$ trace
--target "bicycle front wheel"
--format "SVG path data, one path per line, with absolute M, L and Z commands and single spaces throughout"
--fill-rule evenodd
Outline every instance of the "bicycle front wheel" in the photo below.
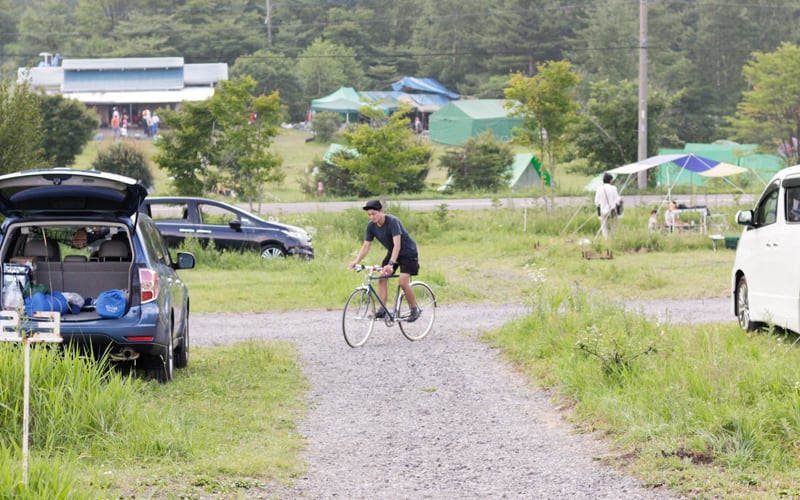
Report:
M 431 289 L 426 283 L 416 281 L 410 284 L 415 297 L 417 306 L 420 311 L 419 317 L 413 321 L 409 321 L 411 313 L 410 307 L 405 293 L 401 291 L 398 308 L 399 326 L 404 336 L 409 340 L 414 341 L 423 339 L 431 330 L 434 324 L 436 308 L 436 300 L 434 294 Z
M 364 288 L 360 288 L 353 291 L 349 297 L 344 307 L 342 327 L 345 341 L 349 346 L 354 348 L 361 346 L 366 342 L 372 331 L 375 319 L 374 308 L 374 301 L 372 300 L 368 290 Z

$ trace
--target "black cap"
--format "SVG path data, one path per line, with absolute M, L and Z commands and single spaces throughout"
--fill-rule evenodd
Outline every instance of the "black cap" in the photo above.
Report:
M 380 201 L 378 200 L 370 200 L 361 208 L 364 210 L 374 210 L 378 211 L 382 210 L 382 205 Z

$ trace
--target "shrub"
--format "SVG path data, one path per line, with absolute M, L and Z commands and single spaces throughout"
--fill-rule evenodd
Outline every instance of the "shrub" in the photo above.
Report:
M 315 135 L 315 140 L 321 142 L 331 142 L 334 136 L 339 129 L 343 122 L 342 116 L 338 113 L 332 112 L 320 112 L 315 115 L 311 122 L 311 129 Z
M 144 154 L 138 148 L 121 142 L 117 142 L 109 148 L 99 152 L 97 157 L 92 163 L 92 168 L 101 171 L 114 173 L 130 177 L 135 179 L 145 186 L 149 187 L 154 185 L 154 178 Z

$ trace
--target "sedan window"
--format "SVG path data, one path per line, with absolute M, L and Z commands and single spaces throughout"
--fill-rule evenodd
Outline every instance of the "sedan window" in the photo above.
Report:
M 228 226 L 231 221 L 238 218 L 238 214 L 222 207 L 212 205 L 202 204 L 198 206 L 201 222 L 203 224 Z

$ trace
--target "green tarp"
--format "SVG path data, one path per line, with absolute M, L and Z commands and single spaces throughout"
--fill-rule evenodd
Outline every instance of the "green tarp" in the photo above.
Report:
M 348 122 L 353 121 L 357 121 L 360 108 L 366 104 L 361 101 L 361 95 L 351 87 L 342 87 L 328 96 L 312 100 L 311 105 L 312 110 L 319 112 L 325 111 L 330 112 L 335 112 L 343 114 Z
M 512 128 L 520 126 L 522 119 L 518 117 L 507 117 L 509 110 L 504 107 L 505 100 L 487 100 L 465 100 L 453 101 L 430 115 L 429 122 L 430 139 L 434 142 L 451 145 L 462 145 L 471 137 L 475 137 L 485 130 L 492 130 L 497 139 L 506 140 L 512 139 Z

